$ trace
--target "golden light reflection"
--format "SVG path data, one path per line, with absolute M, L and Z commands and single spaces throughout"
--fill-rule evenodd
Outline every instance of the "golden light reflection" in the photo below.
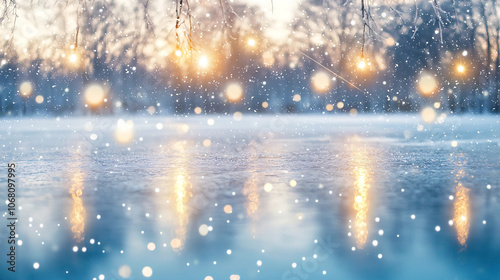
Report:
M 461 183 L 458 183 L 455 194 L 454 210 L 454 214 L 453 223 L 457 232 L 457 240 L 461 245 L 465 245 L 468 238 L 469 229 L 470 225 L 469 218 L 469 189 L 464 187 Z
M 192 196 L 191 190 L 191 185 L 189 181 L 189 177 L 187 171 L 187 161 L 188 163 L 186 142 L 178 142 L 172 146 L 177 152 L 178 163 L 176 164 L 174 189 L 173 190 L 171 201 L 173 201 L 175 206 L 175 210 L 177 217 L 177 227 L 175 231 L 175 237 L 171 240 L 170 245 L 175 252 L 179 252 L 183 249 L 186 237 L 187 227 L 189 220 L 188 202 Z
M 243 189 L 243 193 L 247 198 L 247 205 L 246 210 L 249 217 L 255 218 L 255 214 L 259 208 L 259 190 L 257 174 L 256 169 L 257 171 L 257 166 L 256 157 L 253 157 L 249 165 L 249 170 L 250 178 L 246 181 Z M 254 147 L 255 143 L 251 142 L 252 152 L 255 152 L 256 148 Z
M 85 101 L 89 106 L 94 108 L 97 107 L 103 103 L 105 98 L 106 98 L 106 91 L 101 85 L 97 84 L 92 84 L 86 88 L 84 94 Z
M 367 215 L 369 210 L 368 193 L 370 186 L 369 182 L 370 176 L 368 166 L 370 166 L 366 156 L 361 150 L 355 150 L 353 154 L 353 160 L 354 168 L 353 172 L 355 177 L 355 187 L 353 208 L 355 212 L 354 225 L 354 234 L 356 241 L 356 245 L 358 249 L 362 249 L 367 241 L 368 233 Z
M 80 170 L 76 170 L 73 174 L 71 180 L 71 187 L 69 192 L 71 195 L 73 201 L 72 205 L 72 209 L 70 215 L 71 231 L 73 232 L 75 241 L 79 242 L 83 241 L 84 237 L 85 221 L 86 213 L 85 209 L 83 205 L 82 196 L 84 187 L 83 186 L 83 175 Z

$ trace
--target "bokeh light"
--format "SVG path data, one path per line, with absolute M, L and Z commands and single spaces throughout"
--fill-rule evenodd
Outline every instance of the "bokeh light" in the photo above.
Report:
M 431 74 L 430 73 L 423 71 L 425 72 L 422 72 L 418 79 L 417 86 L 419 91 L 422 95 L 426 97 L 431 96 L 438 90 L 438 82 L 436 78 Z
M 330 75 L 329 76 L 326 72 L 320 71 L 314 74 L 311 78 L 311 83 L 314 91 L 318 93 L 325 93 L 329 91 L 332 85 L 332 81 Z
M 44 102 L 44 97 L 41 95 L 37 95 L 35 99 L 36 103 L 40 104 Z
M 145 266 L 142 270 L 142 272 L 143 276 L 148 278 L 152 276 L 153 272 L 152 268 L 148 266 Z
M 243 89 L 241 85 L 237 83 L 230 83 L 226 89 L 226 96 L 229 101 L 235 103 L 241 101 L 241 100 L 243 97 Z
M 28 81 L 24 81 L 26 82 L 22 82 L 19 87 L 19 90 L 21 97 L 27 97 L 31 96 L 32 93 L 34 88 L 33 87 L 32 83 Z
M 425 107 L 421 112 L 421 116 L 423 121 L 427 123 L 432 123 L 435 121 L 436 117 L 436 113 L 434 109 L 430 107 Z
M 127 144 L 131 142 L 133 140 L 134 136 L 134 124 L 132 120 L 124 121 L 123 119 L 119 119 L 116 126 L 114 136 L 116 141 L 121 144 Z
M 86 102 L 89 106 L 94 108 L 97 107 L 103 103 L 106 96 L 106 92 L 104 88 L 100 85 L 96 84 L 92 84 L 85 89 L 84 96 Z

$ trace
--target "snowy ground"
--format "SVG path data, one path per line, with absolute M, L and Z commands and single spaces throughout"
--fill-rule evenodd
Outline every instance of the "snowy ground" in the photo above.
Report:
M 496 116 L 445 117 L 441 123 L 423 124 L 419 116 L 288 116 L 246 117 L 239 121 L 229 117 L 205 116 L 184 118 L 130 117 L 134 124 L 134 141 L 128 144 L 117 144 L 114 134 L 117 118 L 5 119 L 0 122 L 0 155 L 4 166 L 11 162 L 16 163 L 18 176 L 19 226 L 18 270 L 14 278 L 7 270 L 3 252 L 0 267 L 0 279 L 98 279 L 101 274 L 107 279 L 119 279 L 130 274 L 130 279 L 143 279 L 150 266 L 153 279 L 241 279 L 286 279 L 499 279 L 500 249 L 500 118 Z M 2 253 L 6 247 L 6 226 L 0 226 Z M 4 169 L 0 183 L 5 186 L 7 177 Z M 6 189 L 1 187 L 0 197 L 6 198 Z

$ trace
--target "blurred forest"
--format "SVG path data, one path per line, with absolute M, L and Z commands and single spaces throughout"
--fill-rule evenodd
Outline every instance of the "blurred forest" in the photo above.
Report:
M 19 1 L 5 0 L 1 2 L 0 53 L 0 116 L 108 114 L 134 112 L 154 114 L 251 113 L 359 112 L 373 113 L 418 111 L 427 105 L 446 113 L 500 113 L 500 6 L 495 0 L 405 1 L 374 1 L 324 0 L 302 1 L 286 30 L 273 30 L 287 33 L 285 41 L 273 38 L 271 19 L 258 7 L 242 1 L 201 1 L 195 2 L 143 0 L 71 1 Z M 102 92 L 85 92 L 89 88 L 94 89 L 97 84 Z M 366 3 L 367 17 L 360 8 Z M 281 7 L 273 5 L 274 12 Z

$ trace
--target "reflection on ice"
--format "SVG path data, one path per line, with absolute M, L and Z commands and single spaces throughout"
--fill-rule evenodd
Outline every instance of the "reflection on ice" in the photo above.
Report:
M 464 187 L 460 182 L 456 188 L 454 207 L 454 216 L 453 221 L 455 228 L 457 232 L 457 239 L 461 245 L 465 245 L 468 237 L 469 229 L 470 225 L 469 216 L 469 189 Z
M 353 151 L 352 158 L 354 166 L 355 184 L 354 202 L 353 207 L 355 214 L 354 226 L 357 249 L 363 249 L 368 235 L 367 216 L 369 208 L 368 201 L 368 191 L 370 187 L 369 180 L 369 172 L 368 168 L 370 163 L 366 152 L 357 149 Z
M 77 167 L 71 168 L 75 170 L 72 176 L 71 180 L 71 184 L 70 193 L 73 201 L 72 205 L 72 209 L 70 214 L 71 230 L 73 232 L 75 241 L 80 242 L 84 240 L 85 220 L 86 212 L 83 205 L 82 196 L 84 187 L 83 184 L 83 174 L 80 170 L 79 166 L 75 166 Z M 80 165 L 77 162 L 76 165 Z
M 189 181 L 189 177 L 187 171 L 187 167 L 188 159 L 186 149 L 187 142 L 177 142 L 174 146 L 177 163 L 174 170 L 175 178 L 175 183 L 172 195 L 172 199 L 175 203 L 175 210 L 177 217 L 177 227 L 175 231 L 175 237 L 171 240 L 170 244 L 173 250 L 177 252 L 183 249 L 186 236 L 187 226 L 189 219 L 188 203 L 192 194 L 190 189 L 191 185 Z

